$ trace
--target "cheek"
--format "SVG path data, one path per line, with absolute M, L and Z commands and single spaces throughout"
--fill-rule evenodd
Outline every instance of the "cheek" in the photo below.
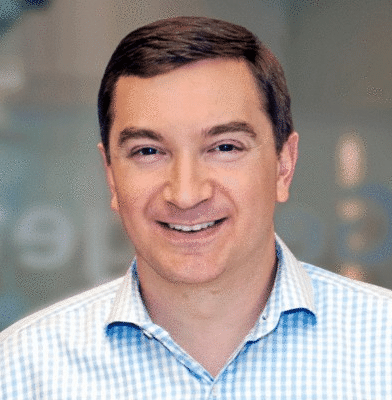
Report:
M 254 162 L 244 168 L 237 168 L 221 174 L 220 182 L 223 188 L 230 192 L 231 197 L 235 198 L 240 208 L 250 207 L 255 208 L 261 207 L 265 208 L 267 204 L 274 204 L 276 199 L 276 173 L 275 169 L 271 167 L 272 162 L 265 165 L 259 162 Z
M 240 205 L 244 211 L 252 217 L 264 216 L 273 212 L 275 206 L 276 194 L 276 190 L 275 183 L 268 179 L 263 179 L 260 177 L 254 177 L 254 179 L 250 179 L 239 195 Z
M 236 200 L 239 214 L 238 227 L 243 235 L 246 231 L 247 240 L 259 238 L 265 236 L 265 230 L 269 231 L 273 225 L 273 221 L 276 199 L 276 177 L 274 171 L 267 169 L 260 168 L 252 170 L 253 172 L 243 176 L 238 184 Z
M 139 171 L 127 171 L 121 175 L 121 181 L 116 182 L 119 189 L 118 192 L 119 214 L 128 232 L 136 230 L 139 232 L 146 229 L 146 219 L 154 219 L 155 212 L 159 207 L 160 203 L 159 199 L 163 184 L 162 173 L 142 173 Z
M 120 179 L 116 179 L 116 190 L 118 199 L 119 207 L 120 214 L 130 214 L 137 213 L 137 210 L 141 211 L 140 210 L 148 197 L 148 191 L 151 190 L 151 186 L 149 183 L 148 179 L 141 179 L 140 175 L 130 173 L 122 174 Z

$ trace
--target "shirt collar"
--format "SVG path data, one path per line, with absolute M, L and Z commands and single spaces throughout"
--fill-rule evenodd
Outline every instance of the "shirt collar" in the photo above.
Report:
M 312 282 L 310 277 L 300 261 L 299 262 L 282 240 L 276 235 L 276 244 L 277 256 L 279 261 L 278 266 L 278 270 L 280 277 L 280 281 L 275 281 L 275 287 L 281 299 L 281 312 L 297 309 L 306 309 L 315 315 L 314 299 Z
M 127 323 L 136 325 L 142 327 L 153 324 L 141 297 L 139 287 L 139 282 L 136 265 L 136 258 L 134 258 L 129 269 L 122 282 L 116 294 L 112 308 L 106 323 L 107 326 L 114 323 Z
M 275 328 L 279 321 L 282 314 L 286 312 L 295 311 L 299 312 L 302 311 L 311 313 L 316 319 L 312 280 L 300 261 L 298 261 L 279 236 L 276 235 L 276 239 L 277 269 L 274 285 L 266 305 L 259 319 L 254 328 L 248 336 L 247 340 L 257 340 L 269 333 Z
M 281 239 L 276 234 L 276 250 L 278 262 L 277 272 L 273 288 L 266 306 L 261 315 L 259 321 L 252 332 L 252 336 L 259 337 L 274 328 L 278 322 L 281 314 L 284 312 L 295 310 L 306 310 L 316 316 L 311 279 L 304 267 L 295 257 Z M 152 329 L 154 325 L 150 318 L 142 300 L 139 289 L 139 283 L 136 266 L 136 259 L 134 259 L 117 293 L 109 316 L 106 322 L 107 326 L 114 323 L 129 323 L 140 327 L 143 329 Z

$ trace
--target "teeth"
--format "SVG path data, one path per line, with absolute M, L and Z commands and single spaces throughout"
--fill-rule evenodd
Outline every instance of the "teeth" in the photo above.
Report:
M 205 229 L 215 224 L 215 221 L 211 222 L 189 226 L 185 225 L 169 224 L 167 225 L 172 229 L 188 232 L 191 231 L 198 231 L 202 229 Z

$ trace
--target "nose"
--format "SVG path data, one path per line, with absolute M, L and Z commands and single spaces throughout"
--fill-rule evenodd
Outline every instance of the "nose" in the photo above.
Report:
M 213 185 L 210 179 L 210 174 L 207 166 L 204 165 L 194 157 L 189 154 L 183 154 L 172 162 L 165 187 L 163 191 L 164 200 L 180 209 L 188 209 L 193 208 L 199 204 L 211 198 L 213 194 Z

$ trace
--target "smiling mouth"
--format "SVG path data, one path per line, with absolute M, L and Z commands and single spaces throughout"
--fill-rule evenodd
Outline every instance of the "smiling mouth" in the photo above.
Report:
M 222 223 L 226 218 L 223 218 L 213 221 L 199 224 L 191 225 L 174 224 L 162 222 L 159 222 L 162 226 L 168 229 L 175 231 L 188 233 L 192 233 L 197 232 L 208 229 Z

